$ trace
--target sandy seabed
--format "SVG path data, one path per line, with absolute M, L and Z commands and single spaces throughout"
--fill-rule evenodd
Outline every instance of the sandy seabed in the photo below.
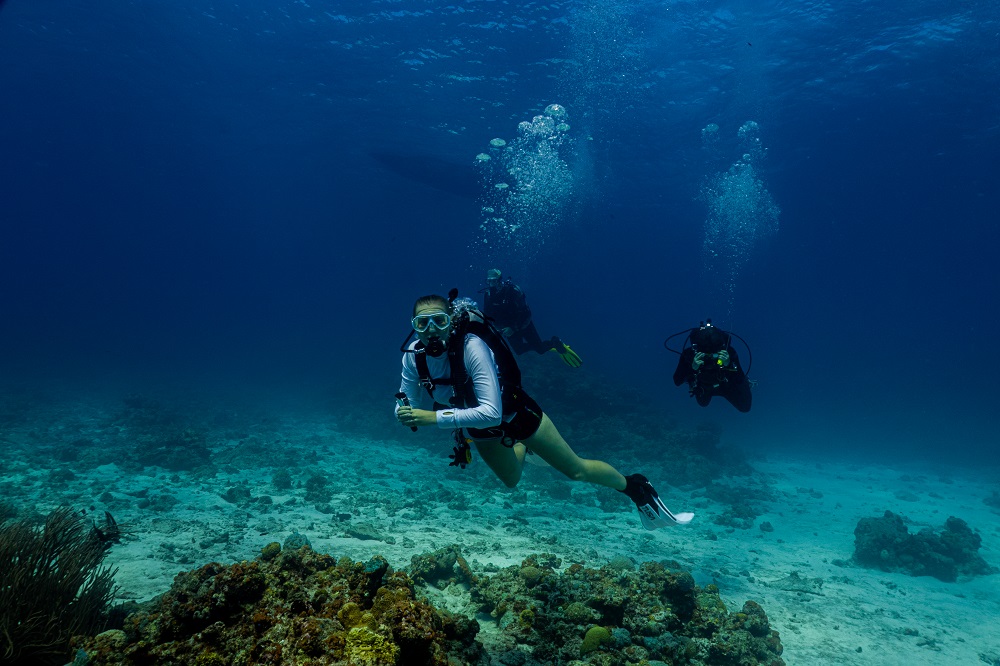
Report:
M 410 557 L 457 543 L 473 569 L 518 564 L 531 553 L 553 553 L 567 566 L 575 562 L 596 567 L 621 554 L 636 560 L 675 560 L 691 571 L 699 584 L 715 583 L 731 610 L 751 599 L 761 604 L 781 638 L 789 665 L 950 664 L 1000 664 L 1000 574 L 953 582 L 864 569 L 850 563 L 858 519 L 881 516 L 887 509 L 908 518 L 911 533 L 923 527 L 941 528 L 949 515 L 961 518 L 982 536 L 981 556 L 991 565 L 1000 565 L 1000 523 L 997 510 L 984 502 L 1000 485 L 1000 469 L 894 468 L 848 461 L 773 458 L 752 462 L 756 477 L 773 491 L 751 529 L 732 529 L 712 522 L 727 509 L 695 489 L 679 490 L 657 481 L 657 467 L 670 461 L 647 462 L 644 469 L 672 511 L 696 511 L 694 523 L 650 532 L 641 527 L 636 510 L 609 489 L 570 482 L 549 467 L 528 465 L 519 488 L 508 490 L 479 462 L 464 470 L 448 466 L 449 433 L 422 433 L 414 440 L 384 440 L 344 435 L 322 419 L 287 418 L 255 437 L 253 426 L 238 429 L 247 437 L 214 444 L 211 467 L 182 471 L 150 466 L 127 469 L 113 461 L 88 467 L 89 453 L 42 461 L 56 450 L 30 440 L 26 428 L 8 428 L 2 433 L 8 453 L 0 472 L 5 501 L 42 512 L 60 505 L 79 507 L 99 519 L 108 510 L 127 533 L 106 560 L 118 569 L 119 598 L 142 601 L 167 591 L 175 575 L 211 561 L 226 563 L 256 557 L 264 545 L 299 531 L 316 550 L 361 561 L 381 553 L 396 569 L 410 565 Z M 309 478 L 325 477 L 324 502 L 305 501 Z M 86 441 L 87 420 L 77 413 L 71 418 L 75 441 Z M 281 468 L 290 472 L 291 488 L 276 488 L 272 479 Z M 50 420 L 48 434 L 64 427 Z M 632 471 L 634 459 L 622 466 Z

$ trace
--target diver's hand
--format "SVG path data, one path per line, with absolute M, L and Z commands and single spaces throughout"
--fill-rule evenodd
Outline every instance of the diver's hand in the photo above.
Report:
M 504 337 L 508 338 L 512 336 L 514 334 L 514 330 L 510 327 L 504 327 L 501 331 L 504 336 Z
M 403 425 L 410 427 L 416 427 L 432 425 L 437 425 L 436 412 L 427 410 L 415 409 L 410 406 L 403 406 L 398 409 L 396 416 L 399 422 Z
M 693 358 L 691 365 L 692 370 L 699 370 L 705 361 L 705 352 L 696 352 Z
M 727 350 L 722 350 L 717 353 L 718 365 L 721 367 L 725 367 L 729 365 L 730 359 L 729 354 Z
M 413 408 L 408 405 L 404 405 L 397 408 L 396 415 L 397 421 L 401 424 L 407 426 L 411 426 Z

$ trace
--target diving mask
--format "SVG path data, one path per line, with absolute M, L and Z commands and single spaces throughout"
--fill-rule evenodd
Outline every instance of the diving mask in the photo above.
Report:
M 451 324 L 451 318 L 449 314 L 444 312 L 431 312 L 433 313 L 420 314 L 415 316 L 411 319 L 411 323 L 414 330 L 419 333 L 425 333 L 432 327 L 439 331 L 446 330 Z

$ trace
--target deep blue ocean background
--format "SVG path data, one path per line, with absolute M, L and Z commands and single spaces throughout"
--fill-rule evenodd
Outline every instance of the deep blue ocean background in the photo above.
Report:
M 0 382 L 11 391 L 36 386 L 82 393 L 149 391 L 161 385 L 222 395 L 246 391 L 288 402 L 333 395 L 328 407 L 384 395 L 389 411 L 412 301 L 453 286 L 472 296 L 494 262 L 525 288 L 542 336 L 558 334 L 586 359 L 576 372 L 549 358 L 551 373 L 578 373 L 612 397 L 638 389 L 680 422 L 722 423 L 725 443 L 763 452 L 997 462 L 997 351 L 1000 224 L 1000 4 L 993 2 L 587 2 L 219 2 L 7 0 L 0 10 Z M 532 256 L 485 256 L 475 249 L 484 188 L 474 167 L 475 156 L 552 102 L 568 108 L 575 193 L 566 215 Z M 705 264 L 706 203 L 697 196 L 705 180 L 741 158 L 736 131 L 747 120 L 758 122 L 765 153 L 758 176 L 781 210 L 778 233 L 750 248 L 730 294 Z M 752 346 L 755 405 L 745 416 L 718 400 L 703 410 L 669 381 L 676 359 L 661 342 L 707 316 L 739 333 Z M 706 151 L 701 132 L 711 123 L 719 126 L 719 145 Z

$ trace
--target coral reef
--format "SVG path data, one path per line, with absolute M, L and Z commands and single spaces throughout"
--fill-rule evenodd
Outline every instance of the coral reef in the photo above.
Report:
M 622 556 L 597 570 L 573 564 L 560 574 L 561 559 L 549 554 L 531 555 L 519 565 L 476 576 L 455 545 L 412 557 L 412 575 L 393 571 L 380 555 L 362 563 L 315 553 L 306 545 L 292 551 L 273 542 L 263 548 L 261 558 L 225 566 L 215 562 L 177 576 L 169 591 L 125 618 L 122 628 L 76 640 L 77 662 L 116 666 L 155 663 L 202 665 L 288 664 L 318 666 L 485 666 L 491 663 L 524 666 L 667 666 L 783 666 L 781 643 L 762 608 L 751 600 L 738 612 L 729 612 L 713 584 L 702 588 L 674 562 L 636 564 Z M 415 578 L 427 585 L 441 583 L 464 598 L 467 611 L 489 613 L 497 623 L 482 644 L 478 621 L 436 608 L 415 594 Z
M 3 578 L 0 588 L 0 664 L 41 666 L 66 663 L 71 637 L 78 633 L 91 633 L 103 629 L 109 619 L 114 591 L 113 578 L 116 571 L 102 566 L 106 551 L 106 534 L 96 529 L 71 509 L 59 508 L 47 517 L 43 528 L 39 529 L 26 520 L 0 526 L 0 568 Z
M 491 576 L 478 577 L 471 590 L 480 610 L 496 618 L 502 631 L 496 646 L 490 646 L 500 663 L 516 663 L 523 666 L 564 664 L 614 666 L 662 662 L 673 665 L 755 665 L 780 666 L 782 648 L 777 631 L 772 631 L 762 607 L 748 600 L 740 612 L 729 613 L 714 584 L 700 589 L 690 575 L 673 562 L 644 562 L 637 570 L 624 561 L 593 569 L 574 564 L 561 573 L 555 570 L 561 564 L 554 556 L 536 555 Z
M 962 520 L 955 517 L 948 518 L 942 531 L 938 533 L 927 527 L 914 534 L 910 534 L 901 516 L 887 510 L 881 518 L 862 517 L 855 529 L 855 545 L 854 560 L 863 566 L 889 572 L 903 572 L 913 576 L 932 576 L 946 582 L 955 582 L 959 575 L 966 576 L 984 575 L 998 572 L 996 568 L 990 566 L 978 554 L 982 539 Z
M 412 580 L 403 572 L 393 572 L 380 555 L 364 563 L 317 554 L 307 546 L 275 553 L 277 544 L 267 544 L 263 558 L 225 566 L 215 562 L 177 576 L 170 590 L 140 611 L 126 617 L 123 628 L 80 640 L 78 645 L 94 663 L 112 665 L 163 663 L 201 665 L 224 664 L 232 666 L 257 664 L 378 666 L 480 664 L 484 653 L 475 638 L 480 626 L 473 620 L 449 614 L 415 598 Z

